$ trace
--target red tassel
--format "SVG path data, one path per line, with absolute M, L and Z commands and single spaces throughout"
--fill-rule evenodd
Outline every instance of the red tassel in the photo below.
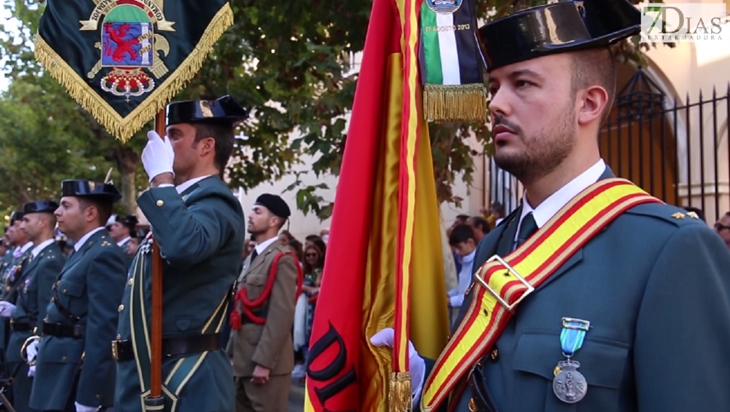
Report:
M 237 310 L 233 310 L 231 313 L 229 322 L 232 329 L 237 331 L 241 329 L 241 320 L 239 312 Z

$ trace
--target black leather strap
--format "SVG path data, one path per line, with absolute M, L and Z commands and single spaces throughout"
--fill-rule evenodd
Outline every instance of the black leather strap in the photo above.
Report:
M 51 323 L 43 322 L 42 329 L 43 335 L 47 335 L 59 337 L 84 338 L 86 329 L 84 325 L 69 325 L 57 323 Z
M 498 411 L 492 399 L 487 390 L 486 383 L 484 379 L 482 368 L 482 363 L 486 362 L 486 356 L 476 364 L 469 375 L 469 386 L 472 397 L 473 404 L 478 412 L 498 412 Z
M 200 353 L 220 349 L 220 333 L 213 334 L 204 334 L 180 337 L 164 338 L 162 344 L 162 350 L 163 356 L 187 355 Z M 131 340 L 116 340 L 112 342 L 112 350 L 117 361 L 128 361 L 134 359 L 134 352 Z
M 13 331 L 22 332 L 32 332 L 32 331 L 34 327 L 31 323 L 26 321 L 18 322 L 11 320 L 10 323 L 10 327 Z
M 68 309 L 59 303 L 57 292 L 57 286 L 58 282 L 55 283 L 52 289 L 53 295 L 51 300 L 54 305 L 61 314 L 72 322 L 76 323 L 81 319 L 75 315 Z

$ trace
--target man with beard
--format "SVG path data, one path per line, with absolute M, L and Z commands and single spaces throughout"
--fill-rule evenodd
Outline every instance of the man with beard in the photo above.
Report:
M 232 331 L 227 351 L 232 360 L 236 385 L 236 412 L 255 412 L 286 411 L 294 361 L 292 334 L 296 298 L 300 291 L 300 266 L 287 245 L 278 242 L 278 233 L 290 215 L 290 209 L 280 196 L 262 193 L 257 199 L 249 215 L 248 230 L 255 238 L 256 247 L 245 265 L 241 286 L 234 300 L 234 310 L 231 316 Z
M 53 213 L 59 207 L 55 201 L 35 201 L 23 205 L 23 217 L 21 228 L 33 245 L 28 260 L 15 287 L 17 297 L 10 319 L 11 332 L 6 353 L 9 372 L 13 378 L 13 405 L 17 412 L 33 411 L 29 406 L 32 384 L 32 378 L 35 374 L 35 366 L 29 366 L 27 362 L 35 363 L 37 342 L 33 343 L 41 334 L 42 326 L 52 295 L 52 287 L 65 262 L 65 258 L 54 238 L 56 219 Z M 25 350 L 28 344 L 32 345 L 30 356 L 26 355 Z
M 109 342 L 115 337 L 118 307 L 124 289 L 126 266 L 123 252 L 110 237 L 104 226 L 111 214 L 113 203 L 121 199 L 121 194 L 113 184 L 80 180 L 64 180 L 62 184 L 62 197 L 55 213 L 60 231 L 74 241 L 74 252 L 67 259 L 52 288 L 51 297 L 41 329 L 42 337 L 37 348 L 36 370 L 30 401 L 31 408 L 42 411 L 56 411 L 95 412 L 112 406 L 115 374 Z
M 144 404 L 160 411 L 194 412 L 203 411 L 230 412 L 234 410 L 234 384 L 229 361 L 221 347 L 220 332 L 226 316 L 232 287 L 240 271 L 244 221 L 241 205 L 222 178 L 234 146 L 234 125 L 246 117 L 247 112 L 230 97 L 226 96 L 212 101 L 204 100 L 173 102 L 167 106 L 167 136 L 161 137 L 155 132 L 148 132 L 149 140 L 141 156 L 151 187 L 136 200 L 151 226 L 152 236 L 140 245 L 132 262 L 128 284 L 120 307 L 118 337 L 111 343 L 117 362 L 117 380 L 114 408 L 115 412 L 138 412 Z M 157 242 L 163 259 L 162 362 L 163 401 L 144 398 L 150 387 L 149 327 L 151 323 L 152 279 L 152 242 Z
M 526 10 L 479 28 L 483 52 L 489 71 L 490 108 L 496 165 L 517 177 L 526 189 L 522 204 L 482 241 L 476 253 L 474 282 L 467 293 L 454 333 L 435 363 L 422 361 L 414 348 L 410 351 L 414 393 L 423 411 L 451 407 L 458 411 L 536 411 L 647 412 L 730 411 L 730 351 L 726 350 L 730 335 L 730 255 L 716 235 L 698 219 L 688 216 L 683 209 L 664 204 L 623 179 L 616 179 L 599 155 L 598 137 L 600 126 L 611 107 L 615 92 L 615 66 L 608 46 L 639 31 L 641 14 L 626 0 L 587 0 L 555 3 Z M 392 345 L 393 330 L 383 330 L 370 339 L 379 346 Z

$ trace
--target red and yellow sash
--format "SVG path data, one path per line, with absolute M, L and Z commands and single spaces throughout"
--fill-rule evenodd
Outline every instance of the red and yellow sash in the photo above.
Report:
M 662 203 L 627 180 L 613 178 L 599 181 L 586 189 L 567 204 L 526 242 L 503 259 L 496 256 L 489 259 L 476 273 L 475 295 L 464 318 L 437 360 L 425 384 L 421 399 L 422 410 L 427 412 L 437 409 L 448 397 L 468 370 L 491 349 L 512 316 L 518 303 L 530 294 L 555 272 L 578 250 L 611 221 L 628 209 L 642 203 Z

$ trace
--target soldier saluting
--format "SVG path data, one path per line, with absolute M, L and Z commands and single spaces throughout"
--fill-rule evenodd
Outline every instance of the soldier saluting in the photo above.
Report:
M 163 267 L 162 376 L 165 411 L 190 412 L 209 411 L 230 412 L 234 410 L 234 387 L 230 363 L 220 346 L 220 331 L 226 316 L 232 285 L 240 272 L 244 233 L 243 213 L 239 202 L 221 178 L 233 149 L 234 141 L 234 124 L 246 117 L 247 112 L 231 98 L 227 96 L 213 101 L 204 100 L 173 102 L 167 107 L 166 134 L 164 140 L 154 132 L 148 132 L 149 141 L 141 156 L 152 187 L 140 196 L 137 202 L 150 224 L 154 238 L 165 261 Z M 150 370 L 149 333 L 152 286 L 152 239 L 148 239 L 140 245 L 133 260 L 119 318 L 118 337 L 112 344 L 117 363 L 117 380 L 114 412 L 139 412 L 143 406 L 143 397 L 150 387 Z
M 121 199 L 121 194 L 113 184 L 79 180 L 64 180 L 62 184 L 62 196 L 59 207 L 55 212 L 60 230 L 74 241 L 74 251 L 68 258 L 52 288 L 52 298 L 42 325 L 42 337 L 38 346 L 36 369 L 30 403 L 33 409 L 47 411 L 97 412 L 112 405 L 114 385 L 114 364 L 108 342 L 115 337 L 118 308 L 124 288 L 126 266 L 124 252 L 113 242 L 104 226 L 112 212 L 113 203 Z M 32 352 L 34 344 L 30 343 L 27 350 Z

